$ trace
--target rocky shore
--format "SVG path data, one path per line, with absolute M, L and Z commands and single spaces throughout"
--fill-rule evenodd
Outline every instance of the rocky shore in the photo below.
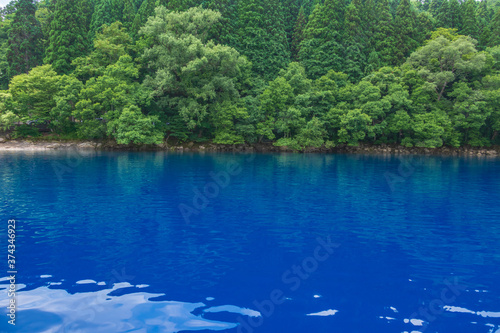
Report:
M 170 144 L 154 145 L 120 145 L 115 142 L 110 141 L 106 142 L 78 141 L 69 142 L 49 141 L 11 140 L 0 138 L 0 151 L 41 151 L 52 150 L 79 149 L 110 151 L 165 151 L 188 152 L 293 152 L 287 147 L 280 147 L 274 146 L 270 143 L 243 144 L 237 145 L 224 145 L 209 143 L 201 143 L 191 142 L 175 145 Z M 361 144 L 355 147 L 345 145 L 341 145 L 331 148 L 311 148 L 307 149 L 302 153 L 337 153 L 360 154 L 419 154 L 428 155 L 481 156 L 495 157 L 500 156 L 500 146 L 484 148 L 476 147 L 463 147 L 457 148 L 451 147 L 429 148 L 421 148 L 417 147 L 409 148 L 397 145 L 375 145 Z

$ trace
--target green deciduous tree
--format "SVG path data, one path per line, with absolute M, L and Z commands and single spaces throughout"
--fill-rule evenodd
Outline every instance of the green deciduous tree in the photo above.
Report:
M 370 134 L 370 125 L 372 121 L 370 117 L 366 114 L 362 113 L 361 109 L 352 109 L 354 110 L 349 110 L 340 116 L 340 129 L 338 132 L 338 143 L 346 143 L 351 146 L 357 146 L 361 140 L 363 140 L 366 136 Z
M 50 65 L 34 67 L 28 74 L 23 74 L 13 77 L 9 86 L 9 92 L 12 97 L 12 107 L 11 111 L 20 117 L 23 121 L 32 120 L 49 121 L 53 119 L 49 113 L 56 104 L 54 97 L 58 91 L 58 82 L 60 78 Z
M 486 134 L 492 143 L 497 143 L 498 134 L 500 131 L 500 74 L 495 74 L 484 77 L 482 81 L 484 90 L 483 88 L 482 92 L 484 96 L 490 116 L 487 121 L 487 125 L 489 130 Z M 500 47 L 496 48 L 500 49 Z
M 416 146 L 421 147 L 434 148 L 442 146 L 447 138 L 447 128 L 451 127 L 451 122 L 448 116 L 444 111 L 438 110 L 433 110 L 432 112 L 417 114 L 413 115 L 412 124 L 411 122 L 413 134 L 411 140 L 404 140 L 407 146 Z
M 53 96 L 55 105 L 50 112 L 51 120 L 51 127 L 59 133 L 69 133 L 75 131 L 75 124 L 73 120 L 73 114 L 76 104 L 79 100 L 79 95 L 83 85 L 74 75 L 63 75 L 58 79 L 57 93 Z
M 229 101 L 225 101 L 217 104 L 214 109 L 212 114 L 211 121 L 215 129 L 213 142 L 220 144 L 241 144 L 245 142 L 242 132 L 238 127 L 239 123 L 249 117 L 246 108 Z
M 297 143 L 300 147 L 317 147 L 315 148 L 321 147 L 324 143 L 327 137 L 327 133 L 324 127 L 324 123 L 317 117 L 313 117 L 310 121 L 308 121 L 306 125 L 301 128 L 295 139 Z
M 159 144 L 163 142 L 164 135 L 157 125 L 160 122 L 157 116 L 149 116 L 145 115 L 141 112 L 140 108 L 134 105 L 124 106 L 118 118 L 114 119 L 109 122 L 107 127 L 108 133 L 112 134 L 115 137 L 118 144 L 127 144 L 131 143 L 138 144 Z
M 474 43 L 476 42 L 469 37 L 461 37 L 453 41 L 451 41 L 442 36 L 440 36 L 415 52 L 408 58 L 407 63 L 419 70 L 419 74 L 427 80 L 426 87 L 428 90 L 435 91 L 438 101 L 440 100 L 449 84 L 455 80 L 457 76 L 464 75 L 472 71 L 482 69 L 485 63 L 485 55 L 477 52 Z
M 74 73 L 77 77 L 84 81 L 88 80 L 91 77 L 95 77 L 103 74 L 104 69 L 109 65 L 117 62 L 120 57 L 129 54 L 131 47 L 132 39 L 122 26 L 121 22 L 115 22 L 109 26 L 105 24 L 97 34 L 94 40 L 94 50 L 88 56 L 76 58 L 72 63 L 76 67 Z
M 118 133 L 116 127 L 116 123 L 125 108 L 147 104 L 148 94 L 136 80 L 138 76 L 138 70 L 129 55 L 124 55 L 119 58 L 117 62 L 106 67 L 101 75 L 87 80 L 79 95 L 79 100 L 73 112 L 73 116 L 80 121 L 77 129 L 79 134 L 82 138 L 93 139 L 98 139 L 103 138 L 107 135 L 117 137 Z M 110 123 L 109 127 L 105 124 Z
M 200 132 L 206 128 L 206 121 L 221 108 L 220 104 L 230 101 L 237 103 L 239 98 L 239 93 L 237 87 L 239 79 L 249 66 L 248 62 L 234 49 L 227 46 L 217 45 L 207 39 L 210 29 L 220 18 L 220 13 L 198 7 L 194 7 L 184 12 L 169 12 L 165 7 L 157 7 L 156 14 L 141 30 L 141 34 L 155 39 L 155 44 L 145 50 L 144 58 L 155 73 L 147 77 L 144 82 L 145 86 L 150 87 L 160 107 L 173 111 L 182 117 L 188 129 L 193 130 L 197 127 Z
M 449 93 L 449 97 L 454 98 L 454 102 L 452 116 L 454 127 L 460 131 L 463 143 L 470 144 L 474 146 L 481 146 L 490 141 L 482 135 L 481 131 L 486 125 L 486 121 L 490 115 L 491 111 L 487 106 L 482 92 L 473 89 L 465 82 L 458 82 L 453 85 L 453 91 Z

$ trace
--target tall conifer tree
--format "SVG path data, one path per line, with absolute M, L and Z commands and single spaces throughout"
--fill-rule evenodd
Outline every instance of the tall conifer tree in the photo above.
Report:
M 392 22 L 393 18 L 390 9 L 389 0 L 379 0 L 375 6 L 376 19 L 374 27 L 373 43 L 374 47 L 373 48 L 371 59 L 372 60 L 380 59 L 379 65 L 389 65 L 391 61 L 394 52 L 392 49 L 395 44 L 395 36 L 396 32 L 392 30 Z M 373 69 L 377 69 L 377 63 L 373 63 Z M 376 57 L 373 53 L 373 51 L 377 53 Z
M 238 5 L 238 44 L 237 48 L 242 54 L 246 55 L 252 63 L 252 68 L 254 72 L 267 80 L 273 79 L 279 70 L 283 68 L 288 64 L 290 57 L 286 34 L 284 29 L 283 14 L 279 0 L 241 0 Z
M 489 33 L 489 35 L 487 39 L 487 43 L 486 43 L 488 47 L 492 47 L 498 45 L 500 45 L 500 7 L 496 12 L 488 27 Z
M 19 74 L 28 73 L 30 69 L 39 65 L 42 63 L 43 46 L 42 41 L 43 36 L 40 24 L 35 17 L 36 7 L 32 0 L 19 0 L 16 4 L 16 11 L 8 33 L 8 47 L 6 57 L 8 64 L 8 77 L 10 78 Z
M 393 30 L 395 35 L 393 51 L 395 51 L 392 57 L 392 65 L 400 65 L 410 54 L 414 50 L 418 47 L 418 41 L 417 43 L 418 36 L 416 16 L 409 0 L 401 0 L 397 8 L 395 17 L 393 21 Z
M 304 38 L 304 31 L 307 23 L 307 19 L 305 15 L 304 9 L 301 5 L 296 21 L 292 38 L 291 49 L 291 56 L 294 61 L 299 61 L 298 56 L 300 49 L 300 45 Z
M 361 0 L 353 0 L 346 9 L 344 27 L 344 33 L 345 65 L 344 72 L 349 75 L 351 81 L 356 82 L 362 78 L 364 72 L 365 62 L 364 48 L 365 44 L 359 9 L 361 6 Z
M 211 0 L 203 4 L 208 9 L 215 10 L 220 12 L 222 16 L 220 20 L 212 26 L 210 31 L 211 39 L 218 43 L 237 48 L 237 39 L 238 17 L 236 0 Z
M 317 4 L 312 13 L 307 24 L 304 34 L 304 39 L 300 46 L 299 58 L 304 66 L 309 77 L 315 79 L 325 74 L 332 69 L 339 72 L 343 70 L 344 61 L 343 36 L 343 31 L 345 4 L 344 0 L 327 0 L 322 4 Z
M 479 4 L 477 8 L 476 12 L 478 27 L 478 32 L 480 35 L 483 31 L 488 25 L 490 21 L 489 12 L 487 5 L 487 1 L 486 0 L 482 0 Z
M 130 31 L 132 27 L 135 16 L 137 12 L 134 2 L 131 0 L 124 0 L 124 4 L 121 21 L 123 25 L 127 30 L 130 34 Z
M 476 15 L 475 10 L 475 0 L 468 0 L 462 4 L 463 8 L 463 18 L 461 34 L 470 36 L 473 38 L 478 39 L 478 27 Z
M 53 69 L 60 74 L 65 74 L 71 72 L 73 68 L 70 62 L 75 58 L 85 55 L 89 48 L 88 37 L 87 39 L 88 32 L 85 26 L 86 18 L 83 12 L 80 0 L 58 0 L 56 4 L 55 9 L 51 23 L 51 29 L 49 37 L 49 43 L 44 61 L 45 63 L 52 64 Z
M 154 14 L 155 4 L 156 6 L 156 0 L 144 0 L 138 10 L 133 22 L 132 27 L 132 35 L 135 36 L 138 32 L 141 27 L 147 22 L 148 17 Z
M 281 0 L 283 10 L 284 28 L 287 37 L 288 45 L 291 46 L 293 37 L 294 30 L 300 8 L 298 0 Z
M 444 2 L 448 0 L 431 0 L 429 5 L 429 9 L 428 10 L 434 18 L 437 18 L 439 15 L 439 10 L 443 3 Z
M 445 0 L 437 10 L 435 17 L 437 25 L 437 27 L 450 28 L 452 23 L 451 21 L 449 4 L 448 0 Z
M 450 28 L 461 30 L 462 26 L 462 17 L 460 9 L 460 5 L 458 1 L 459 0 L 450 0 L 449 8 L 450 24 Z
M 96 4 L 94 12 L 92 16 L 90 27 L 90 38 L 94 39 L 96 31 L 99 31 L 103 24 L 109 25 L 114 22 L 121 19 L 118 8 L 116 8 L 117 2 L 114 0 L 99 0 Z

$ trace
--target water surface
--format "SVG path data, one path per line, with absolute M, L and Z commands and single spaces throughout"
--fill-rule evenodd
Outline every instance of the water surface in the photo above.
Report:
M 477 158 L 282 154 L 188 154 L 60 151 L 56 152 L 6 152 L 0 154 L 0 233 L 5 236 L 9 217 L 17 220 L 17 320 L 15 330 L 7 322 L 7 260 L 1 260 L 0 331 L 33 332 L 445 332 L 500 332 L 500 159 Z M 0 248 L 7 255 L 7 237 L 2 237 Z

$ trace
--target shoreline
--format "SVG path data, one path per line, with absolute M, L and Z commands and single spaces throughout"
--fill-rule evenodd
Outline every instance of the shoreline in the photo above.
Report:
M 239 144 L 240 145 L 225 145 L 215 144 L 208 142 L 202 143 L 188 142 L 176 145 L 167 145 L 166 143 L 161 145 L 120 145 L 115 142 L 71 141 L 66 142 L 56 141 L 7 140 L 0 142 L 0 152 L 5 151 L 44 151 L 73 149 L 84 150 L 113 151 L 164 151 L 187 152 L 257 152 L 261 153 L 272 152 L 295 152 L 287 147 L 281 147 L 275 146 L 271 143 Z M 500 157 L 500 146 L 488 147 L 469 147 L 465 146 L 457 148 L 453 147 L 425 148 L 414 147 L 410 148 L 393 144 L 383 144 L 379 145 L 361 144 L 357 146 L 340 145 L 332 148 L 309 148 L 297 153 L 330 153 L 353 154 L 401 154 L 408 155 L 412 154 L 425 155 L 460 156 L 475 156 Z

